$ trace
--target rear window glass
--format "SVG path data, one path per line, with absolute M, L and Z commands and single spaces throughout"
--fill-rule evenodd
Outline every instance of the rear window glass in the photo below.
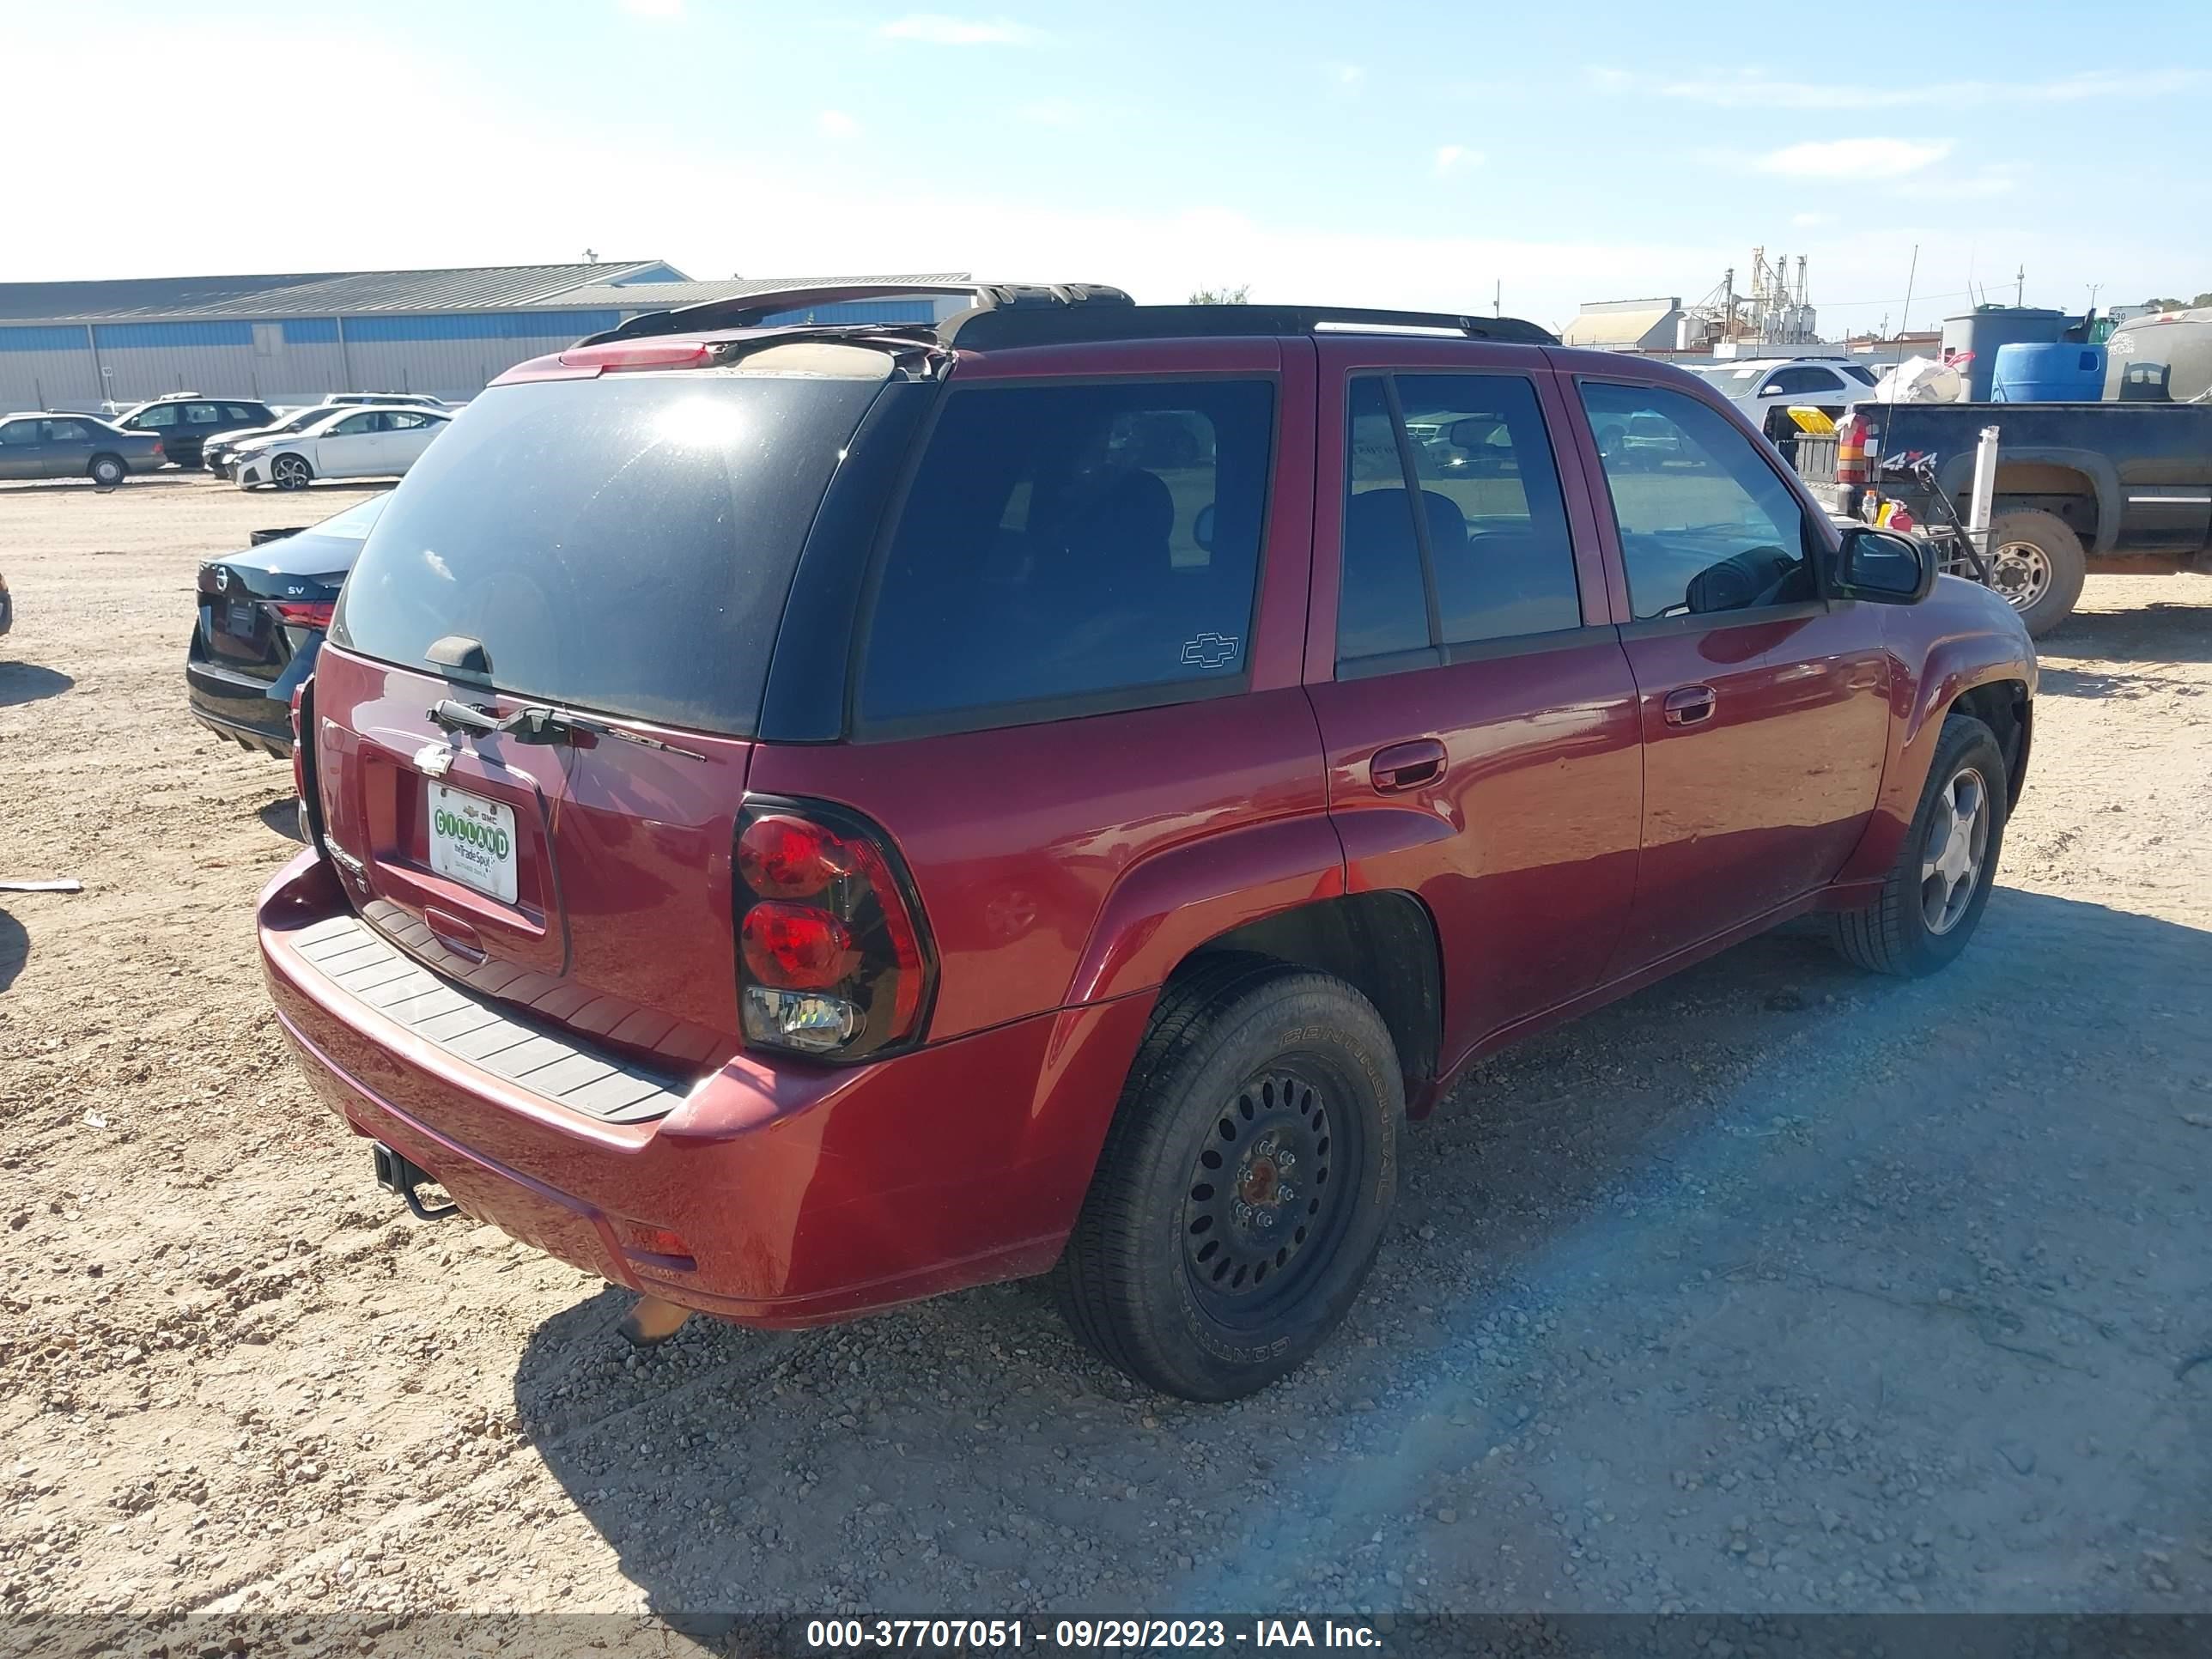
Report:
M 378 521 L 346 586 L 331 631 L 334 641 L 371 657 L 434 672 L 428 649 L 448 635 L 479 641 L 500 690 L 592 710 L 746 736 L 755 726 L 772 642 L 802 544 L 831 474 L 880 380 L 690 372 L 495 386 L 477 399 L 418 459 Z
M 932 433 L 884 561 L 869 629 L 859 703 L 862 720 L 874 724 L 1000 708 L 1038 718 L 1175 699 L 1177 688 L 1236 681 L 1245 668 L 1267 494 L 1274 395 L 1270 382 L 1188 380 L 955 389 Z

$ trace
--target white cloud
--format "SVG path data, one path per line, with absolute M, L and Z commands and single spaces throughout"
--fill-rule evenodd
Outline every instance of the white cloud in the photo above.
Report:
M 861 131 L 860 124 L 851 115 L 836 109 L 824 109 L 817 116 L 817 130 L 824 137 L 834 139 L 849 139 L 858 137 Z
M 1455 144 L 1447 144 L 1438 148 L 1434 155 L 1433 169 L 1437 177 L 1444 177 L 1480 167 L 1486 159 L 1483 152 Z
M 1814 228 L 1833 224 L 1837 219 L 1834 214 L 1826 212 L 1808 211 L 1793 215 L 1790 222 L 1793 227 L 1800 228 Z
M 660 20 L 671 20 L 682 17 L 684 8 L 684 0 L 619 0 L 622 9 L 634 15 Z
M 1849 80 L 1808 82 L 1775 79 L 1753 72 L 1727 77 L 1663 82 L 1656 88 L 1663 96 L 1724 109 L 1768 108 L 1807 111 L 1845 111 L 1936 106 L 1949 108 L 1972 106 L 2069 103 L 2103 98 L 2139 99 L 2185 89 L 2205 78 L 2199 71 L 2175 70 L 2127 74 L 2107 70 L 2082 71 L 2046 81 L 1999 82 L 1974 80 L 1914 82 Z M 1621 74 L 1620 86 L 1632 78 Z
M 1351 95 L 1364 90 L 1367 77 L 1367 70 L 1363 65 L 1347 63 L 1334 63 L 1326 66 L 1333 84 L 1341 92 Z
M 1583 71 L 1585 80 L 1598 91 L 1611 94 L 1623 91 L 1634 82 L 1636 76 L 1629 71 L 1614 67 L 1601 65 L 1587 65 Z
M 944 46 L 1016 46 L 1036 44 L 1045 39 L 1042 32 L 1028 25 L 1002 18 L 987 20 L 963 18 L 940 14 L 913 14 L 883 23 L 876 32 L 882 39 Z
M 1850 179 L 1892 179 L 1916 172 L 1944 158 L 1953 146 L 1947 141 L 1921 143 L 1884 137 L 1855 137 L 1835 140 L 1807 142 L 1788 146 L 1759 157 L 1755 165 L 1759 171 L 1796 178 Z

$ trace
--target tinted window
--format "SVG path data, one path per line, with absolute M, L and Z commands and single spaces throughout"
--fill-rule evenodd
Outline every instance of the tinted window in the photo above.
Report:
M 1842 372 L 1853 379 L 1870 386 L 1878 384 L 1878 377 L 1869 369 L 1862 365 L 1844 365 Z
M 1563 498 L 1534 386 L 1518 375 L 1403 375 L 1395 384 L 1403 424 L 1403 443 L 1390 415 L 1383 380 L 1353 382 L 1338 633 L 1340 661 L 1579 627 L 1582 617 Z M 1410 459 L 1418 495 L 1408 492 L 1404 466 Z M 1413 520 L 1416 499 L 1424 520 L 1421 532 Z M 1423 539 L 1431 564 L 1425 578 L 1421 562 Z M 1428 615 L 1432 586 L 1436 618 L 1432 630 Z
M 89 434 L 87 428 L 76 422 L 69 421 L 55 421 L 44 423 L 46 438 L 49 441 L 59 443 L 79 443 L 89 441 Z
M 364 414 L 348 417 L 335 423 L 330 433 L 322 435 L 349 436 L 362 435 L 379 429 L 380 417 L 373 414 Z
M 429 417 L 418 412 L 393 410 L 382 416 L 385 430 L 405 430 L 416 428 L 428 424 Z
M 219 422 L 220 416 L 217 406 L 211 404 L 191 404 L 185 406 L 185 418 L 191 424 L 211 425 Z
M 1425 580 L 1412 520 L 1401 453 L 1382 378 L 1355 380 L 1351 388 L 1346 487 L 1338 617 L 1338 659 L 1349 660 L 1429 647 L 1431 643 Z
M 1699 614 L 1814 599 L 1818 595 L 1807 553 L 1807 525 L 1796 498 L 1734 423 L 1693 397 L 1665 388 L 1584 382 L 1581 394 L 1598 442 L 1619 530 L 1633 614 L 1638 620 L 1674 614 Z
M 1420 489 L 1428 503 L 1429 538 L 1443 645 L 1578 628 L 1581 612 L 1565 506 L 1548 435 L 1533 383 L 1517 375 L 1399 376 L 1396 384 Z
M 939 416 L 902 509 L 872 608 L 859 706 L 864 719 L 882 721 L 1005 706 L 1145 699 L 1146 689 L 1233 681 L 1244 667 L 1266 500 L 1273 392 L 1267 382 L 1189 381 L 954 389 Z
M 753 729 L 775 630 L 805 533 L 839 457 L 882 380 L 699 371 L 495 386 L 428 447 L 379 519 L 344 588 L 331 638 L 371 657 L 428 670 L 428 647 L 450 634 L 482 642 L 497 688 L 594 709 L 742 735 Z
M 25 420 L 0 424 L 0 444 L 27 446 L 40 442 L 39 422 Z
M 1842 382 L 1832 372 L 1811 367 L 1780 369 L 1768 380 L 1765 386 L 1784 394 L 1795 396 L 1832 392 L 1841 389 Z
M 180 406 L 176 404 L 158 404 L 147 409 L 131 419 L 132 427 L 149 428 L 166 428 L 174 426 L 178 421 Z

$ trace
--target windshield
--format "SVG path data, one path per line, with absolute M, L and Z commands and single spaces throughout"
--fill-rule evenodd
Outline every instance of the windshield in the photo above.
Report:
M 439 674 L 429 647 L 456 635 L 482 646 L 496 689 L 585 708 L 744 736 L 752 730 L 790 579 L 823 491 L 881 380 L 696 372 L 621 375 L 496 386 L 475 401 L 413 465 L 368 540 L 332 623 L 333 641 L 372 657 Z
M 1737 389 L 1741 383 L 1747 383 L 1755 379 L 1762 371 L 1759 368 L 1735 365 L 1691 367 L 1690 372 L 1725 392 Z

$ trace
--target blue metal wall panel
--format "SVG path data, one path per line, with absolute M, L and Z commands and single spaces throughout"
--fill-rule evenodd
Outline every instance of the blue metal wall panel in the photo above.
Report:
M 252 346 L 252 325 L 248 322 L 202 321 L 95 325 L 95 336 L 101 349 L 167 349 L 197 346 Z
M 83 350 L 88 343 L 84 329 L 76 325 L 17 326 L 0 327 L 0 352 Z
M 881 300 L 826 304 L 772 315 L 763 319 L 762 326 L 812 321 L 828 323 L 928 323 L 935 320 L 938 313 L 934 302 L 928 300 L 910 301 Z
M 344 334 L 349 343 L 368 343 L 465 340 L 532 340 L 556 334 L 568 339 L 615 326 L 623 313 L 614 310 L 526 311 L 500 313 L 399 316 L 379 315 L 344 318 Z
M 338 326 L 334 318 L 287 319 L 282 325 L 283 343 L 288 346 L 299 345 L 336 344 L 339 338 Z

